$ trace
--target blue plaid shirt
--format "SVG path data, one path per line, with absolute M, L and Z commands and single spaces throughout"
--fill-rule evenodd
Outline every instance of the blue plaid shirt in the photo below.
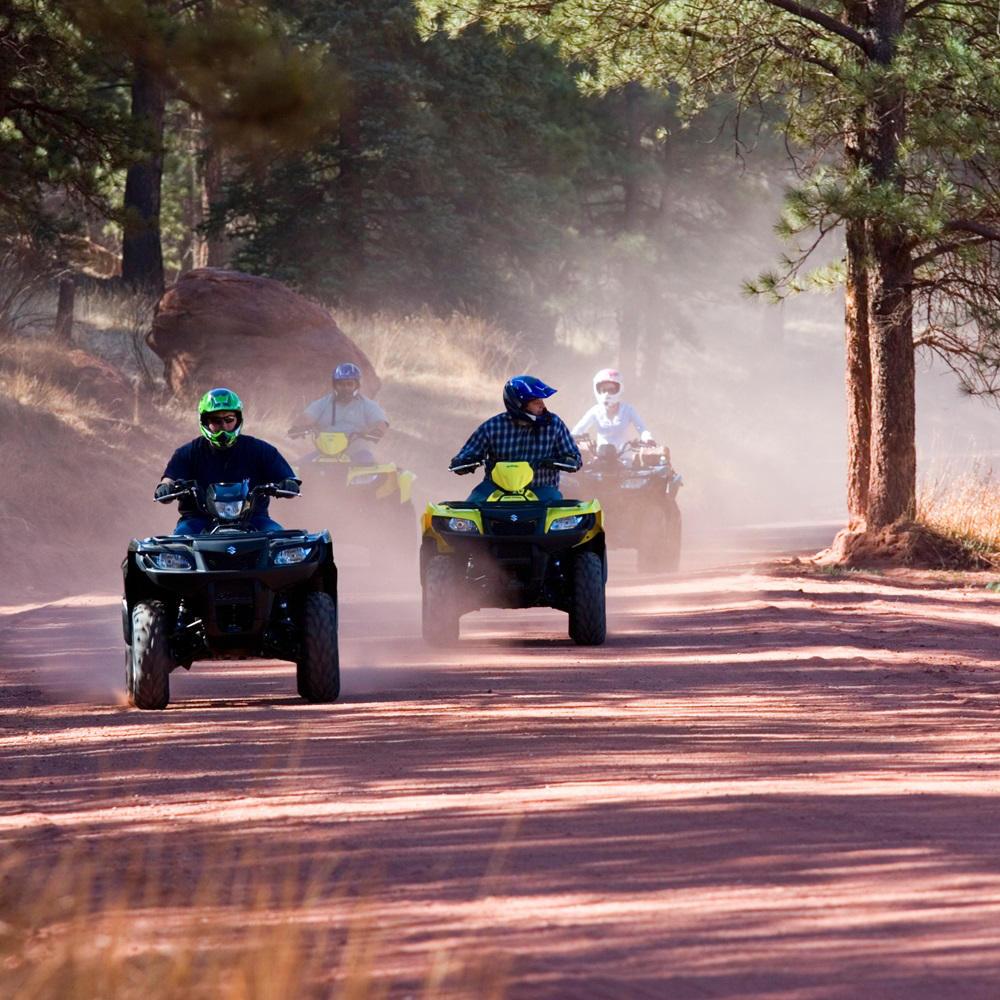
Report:
M 562 459 L 575 462 L 578 469 L 583 464 L 580 452 L 567 426 L 557 415 L 550 413 L 537 422 L 516 421 L 509 413 L 503 412 L 485 421 L 473 433 L 460 451 L 451 461 L 452 466 L 484 461 L 486 472 L 485 478 L 488 482 L 494 463 L 506 461 L 526 461 L 537 470 L 531 485 L 559 487 L 559 471 L 554 469 L 538 469 L 537 464 L 545 460 Z

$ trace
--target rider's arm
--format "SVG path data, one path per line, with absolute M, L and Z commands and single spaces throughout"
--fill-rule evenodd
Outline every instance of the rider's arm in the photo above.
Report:
M 373 441 L 379 441 L 384 435 L 388 427 L 387 421 L 378 421 L 366 426 L 363 432 L 363 436 Z
M 322 397 L 309 404 L 291 426 L 286 433 L 290 436 L 312 429 L 318 424 L 328 403 L 328 397 Z
M 489 438 L 485 428 L 486 424 L 481 424 L 473 433 L 459 452 L 451 460 L 450 467 L 474 464 L 485 462 L 489 451 Z
M 626 403 L 628 410 L 628 417 L 642 441 L 652 440 L 652 434 L 648 429 L 635 408 L 630 404 Z
M 571 435 L 575 438 L 589 433 L 592 425 L 596 423 L 593 406 L 583 416 L 572 429 Z
M 389 423 L 381 406 L 373 400 L 364 399 L 364 416 L 366 423 L 363 432 L 363 436 L 374 441 L 380 440 L 388 429 Z
M 582 457 L 578 447 L 567 425 L 557 416 L 553 415 L 555 424 L 555 453 L 552 458 L 564 459 L 575 462 L 577 471 L 582 465 Z
M 176 449 L 169 460 L 162 474 L 161 482 L 171 482 L 179 480 L 186 480 L 196 478 L 191 454 L 192 442 Z
M 265 442 L 260 442 L 260 458 L 257 476 L 262 483 L 271 483 L 296 478 L 295 473 L 290 465 L 277 449 Z

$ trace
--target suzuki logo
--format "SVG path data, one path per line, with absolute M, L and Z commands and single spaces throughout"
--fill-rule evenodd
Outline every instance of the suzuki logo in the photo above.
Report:
M 515 522 L 519 519 L 517 514 L 513 514 L 510 516 L 510 520 Z
M 230 545 L 226 547 L 226 552 L 230 555 L 234 555 L 237 553 L 237 549 L 235 545 Z

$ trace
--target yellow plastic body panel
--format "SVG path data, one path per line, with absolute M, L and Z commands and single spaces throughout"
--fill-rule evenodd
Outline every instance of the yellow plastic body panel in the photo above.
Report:
M 552 522 L 560 518 L 590 514 L 595 514 L 595 522 L 591 529 L 582 537 L 575 547 L 585 544 L 603 531 L 603 511 L 599 501 L 595 499 L 587 503 L 571 507 L 553 507 L 546 512 L 545 533 L 549 532 Z
M 457 517 L 471 521 L 476 525 L 481 537 L 483 531 L 482 516 L 478 510 L 460 509 L 455 509 L 447 504 L 436 503 L 430 503 L 424 512 L 421 521 L 422 534 L 435 540 L 438 552 L 442 554 L 451 552 L 452 548 L 438 532 L 434 530 L 432 520 L 434 516 L 445 517 Z
M 318 451 L 325 456 L 344 456 L 339 460 L 344 461 L 349 460 L 345 453 L 349 442 L 348 434 L 341 432 L 334 432 L 321 432 L 314 435 L 314 443 Z
M 538 499 L 535 493 L 527 488 L 522 491 L 514 494 L 506 493 L 501 490 L 496 490 L 487 498 L 486 502 L 536 502 Z
M 397 476 L 401 503 L 406 503 L 410 501 L 412 497 L 412 484 L 417 476 L 412 472 L 407 470 L 403 470 L 398 472 Z
M 525 490 L 534 477 L 534 472 L 530 464 L 526 462 L 499 462 L 494 465 L 491 474 L 492 481 L 502 490 L 509 493 L 519 493 Z

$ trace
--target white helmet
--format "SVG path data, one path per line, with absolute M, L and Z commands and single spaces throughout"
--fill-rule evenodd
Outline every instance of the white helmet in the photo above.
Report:
M 593 382 L 594 395 L 598 403 L 606 406 L 617 403 L 621 400 L 623 387 L 621 374 L 618 370 L 607 368 L 599 371 L 594 375 Z M 597 388 L 603 383 L 612 383 L 617 385 L 615 392 L 601 391 Z

